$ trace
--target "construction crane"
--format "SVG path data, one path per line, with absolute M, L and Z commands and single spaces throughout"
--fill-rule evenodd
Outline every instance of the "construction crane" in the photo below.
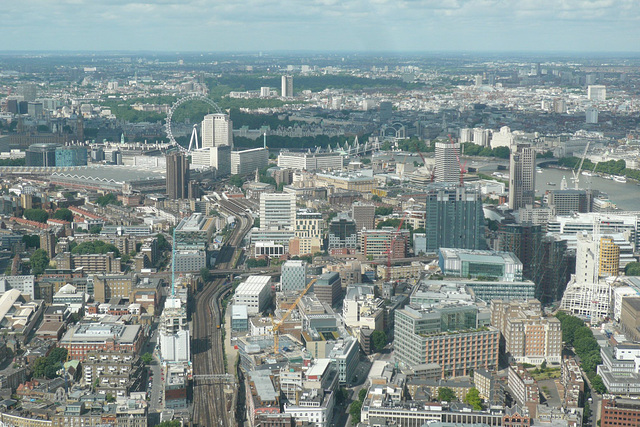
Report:
M 575 191 L 579 189 L 579 178 L 582 168 L 590 143 L 590 141 L 587 141 L 587 145 L 586 143 L 585 149 L 578 167 L 577 172 L 574 170 L 572 170 Z
M 427 163 L 424 156 L 418 148 L 417 152 L 422 160 L 423 164 L 423 168 L 424 166 L 426 170 L 429 171 L 429 168 L 427 167 Z M 435 164 L 434 167 L 430 169 L 430 182 L 434 182 L 435 174 Z
M 390 241 L 389 248 L 387 252 L 386 280 L 390 280 L 391 257 L 395 246 L 395 243 L 399 234 L 407 215 L 407 212 L 405 212 L 401 220 Z
M 279 322 L 275 323 L 272 316 L 271 319 L 273 327 L 274 346 L 273 349 L 273 353 L 277 355 L 279 344 L 279 330 L 286 320 L 297 306 L 301 299 L 314 284 L 318 280 L 315 278 L 309 282 L 304 290 L 300 294 L 295 301 L 291 306 L 285 313 L 282 318 Z
M 457 162 L 458 162 L 460 171 L 460 184 L 461 188 L 464 184 L 463 179 L 463 174 L 467 172 L 465 168 L 466 164 L 466 161 L 464 165 L 461 162 L 460 157 L 458 151 L 455 146 L 455 144 L 451 135 L 452 134 L 448 134 L 449 140 L 451 144 L 455 154 Z

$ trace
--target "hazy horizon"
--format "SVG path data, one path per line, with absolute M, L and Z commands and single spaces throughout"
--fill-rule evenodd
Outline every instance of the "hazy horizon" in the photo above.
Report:
M 54 3 L 47 0 L 24 0 L 20 2 L 1 2 L 0 11 L 3 16 L 4 52 L 187 52 L 308 52 L 497 53 L 553 53 L 606 54 L 638 53 L 640 7 L 632 0 L 369 0 L 276 0 L 269 2 L 258 0 L 239 0 L 231 3 L 201 0 L 61 0 Z

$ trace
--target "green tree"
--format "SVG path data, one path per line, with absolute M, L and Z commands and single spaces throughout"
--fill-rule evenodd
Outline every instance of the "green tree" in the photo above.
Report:
M 442 401 L 451 402 L 456 401 L 457 399 L 455 392 L 450 388 L 446 387 L 440 387 L 438 390 L 438 400 L 442 402 Z
M 375 215 L 378 216 L 384 216 L 391 215 L 393 212 L 393 208 L 391 207 L 376 207 L 375 210 Z
M 359 400 L 355 400 L 357 401 L 352 402 L 349 408 L 349 413 L 351 416 L 351 421 L 353 425 L 355 425 L 359 423 L 361 418 L 361 414 L 362 404 Z
M 89 230 L 90 233 L 93 234 L 99 234 L 102 230 L 102 226 L 100 225 L 93 225 Z
M 204 267 L 200 269 L 200 276 L 204 283 L 205 282 L 209 282 L 211 279 L 211 273 L 209 269 L 205 267 Z
M 181 424 L 179 420 L 171 420 L 169 421 L 164 421 L 158 424 L 157 427 L 181 427 Z
M 594 376 L 590 378 L 591 384 L 593 388 L 597 393 L 602 394 L 606 394 L 607 390 L 600 375 L 594 375 Z
M 54 212 L 53 217 L 55 219 L 63 220 L 68 222 L 72 222 L 73 220 L 73 214 L 70 209 L 64 208 L 59 208 Z
M 147 352 L 146 351 L 141 357 L 142 362 L 146 365 L 150 365 L 153 361 L 153 357 L 151 353 Z
M 116 400 L 116 399 L 111 393 L 107 393 L 106 396 L 106 401 L 109 403 L 115 402 Z
M 37 249 L 40 248 L 40 237 L 37 235 L 23 235 L 22 238 L 22 242 L 24 242 L 27 248 L 33 248 Z
M 231 175 L 229 179 L 229 184 L 239 188 L 242 188 L 243 183 L 244 185 L 244 180 L 242 176 L 238 175 Z
M 41 209 L 26 209 L 23 214 L 25 219 L 42 223 L 46 223 L 49 217 L 48 214 L 45 210 Z
M 38 249 L 30 256 L 30 263 L 33 275 L 37 275 L 42 274 L 49 265 L 50 260 L 48 255 L 46 251 L 42 249 Z
M 629 262 L 625 267 L 625 275 L 628 276 L 640 276 L 640 262 Z
M 83 242 L 71 250 L 71 253 L 76 254 L 105 254 L 109 252 L 114 252 L 115 257 L 120 257 L 120 253 L 118 249 L 115 245 L 99 240 L 94 240 L 92 241 L 87 241 Z
M 372 197 L 372 201 L 377 202 L 382 202 L 381 196 L 380 198 L 378 195 L 373 195 Z
M 474 387 L 472 387 L 467 393 L 465 397 L 465 402 L 473 407 L 473 409 L 478 410 L 482 410 L 483 408 L 482 401 L 479 395 L 479 390 Z
M 386 346 L 388 342 L 388 338 L 385 332 L 377 330 L 372 333 L 372 342 L 374 350 L 377 352 L 381 351 Z
M 365 388 L 361 388 L 358 395 L 358 400 L 362 403 L 363 403 L 367 395 L 367 389 Z
M 122 203 L 117 200 L 117 196 L 112 193 L 108 193 L 102 196 L 101 196 L 96 199 L 96 203 L 101 206 L 104 207 L 110 204 L 118 205 Z
M 158 249 L 163 250 L 161 251 L 167 250 L 171 250 L 171 245 L 163 234 L 158 234 L 154 237 L 156 237 L 158 246 Z

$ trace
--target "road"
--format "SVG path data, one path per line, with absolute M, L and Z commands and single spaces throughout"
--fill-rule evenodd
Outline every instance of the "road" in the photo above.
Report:
M 192 351 L 194 382 L 194 392 L 193 425 L 228 427 L 235 426 L 234 392 L 238 387 L 211 375 L 220 375 L 226 373 L 222 340 L 221 315 L 221 302 L 231 289 L 231 285 L 226 278 L 218 278 L 207 283 L 196 297 L 196 309 L 193 315 L 193 332 Z M 242 251 L 240 245 L 253 224 L 252 216 L 241 205 L 221 200 L 220 205 L 221 209 L 236 216 L 237 222 L 226 243 L 221 248 L 216 269 L 226 270 L 235 268 Z

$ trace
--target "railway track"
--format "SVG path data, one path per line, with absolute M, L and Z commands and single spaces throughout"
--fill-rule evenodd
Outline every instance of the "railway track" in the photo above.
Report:
M 231 285 L 226 278 L 220 278 L 206 284 L 203 289 L 196 297 L 196 310 L 193 317 L 193 340 L 192 345 L 193 371 L 194 376 L 227 374 L 224 360 L 224 352 L 222 342 L 222 320 L 221 301 L 230 289 Z M 233 394 L 225 393 L 227 385 L 222 383 L 194 382 L 194 393 L 193 426 L 208 426 L 231 427 L 235 426 L 235 410 L 232 406 L 234 401 Z M 252 218 L 241 206 L 226 202 L 223 209 L 235 215 L 238 222 L 225 244 L 221 249 L 216 268 L 223 269 L 235 268 L 238 258 L 239 246 L 253 224 Z

